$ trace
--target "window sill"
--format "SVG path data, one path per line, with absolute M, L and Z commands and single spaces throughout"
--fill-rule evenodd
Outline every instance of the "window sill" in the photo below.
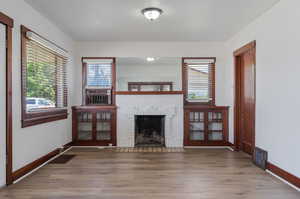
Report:
M 67 109 L 61 109 L 57 110 L 51 110 L 42 112 L 32 113 L 24 113 L 24 116 L 22 120 L 22 128 L 28 127 L 40 124 L 51 122 L 59 120 L 67 119 L 68 117 L 68 113 Z

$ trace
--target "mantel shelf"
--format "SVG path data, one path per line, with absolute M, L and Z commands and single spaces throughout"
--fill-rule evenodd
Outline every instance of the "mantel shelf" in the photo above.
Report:
M 185 93 L 182 91 L 116 91 L 115 95 L 182 95 Z

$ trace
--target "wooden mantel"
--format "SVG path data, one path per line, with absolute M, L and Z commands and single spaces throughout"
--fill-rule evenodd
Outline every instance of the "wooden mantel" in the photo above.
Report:
M 182 91 L 116 91 L 115 94 L 118 95 L 182 95 L 185 93 Z

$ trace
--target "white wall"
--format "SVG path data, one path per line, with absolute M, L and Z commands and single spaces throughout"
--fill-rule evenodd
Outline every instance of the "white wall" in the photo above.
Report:
M 72 62 L 73 56 L 73 41 L 48 20 L 23 1 L 17 0 L 1 0 L 0 11 L 14 19 L 15 25 L 13 32 L 13 92 L 12 96 L 13 100 L 13 169 L 14 171 L 35 160 L 61 146 L 71 141 L 71 114 L 68 119 L 25 128 L 21 128 L 21 68 L 20 64 L 21 60 L 20 49 L 20 25 L 22 24 L 61 46 L 69 51 L 70 59 L 68 66 L 68 72 L 69 86 L 70 104 L 72 104 L 73 86 L 73 66 Z
M 173 90 L 182 90 L 181 82 L 182 77 L 181 70 L 181 60 L 178 60 L 178 63 L 170 64 L 143 64 L 139 65 L 135 64 L 134 65 L 122 64 L 116 64 L 116 69 L 117 83 L 116 87 L 117 91 L 128 91 L 128 82 L 173 82 Z
M 300 47 L 300 28 L 299 24 L 300 14 L 299 10 L 300 4 L 300 0 L 282 0 L 271 9 L 253 22 L 227 42 L 227 52 L 226 57 L 231 58 L 226 66 L 229 74 L 233 75 L 233 65 L 232 52 L 245 44 L 255 40 L 257 45 L 256 84 L 256 146 L 263 148 L 269 152 L 269 161 L 283 169 L 299 177 L 300 177 L 300 144 L 299 146 L 300 134 L 299 116 L 300 108 L 299 78 L 300 72 L 299 57 Z M 230 95 L 233 97 L 233 89 L 230 89 Z M 230 76 L 231 83 L 233 86 L 233 76 Z
M 6 108 L 6 98 L 5 100 L 6 94 L 6 27 L 2 24 L 0 24 L 0 97 L 1 95 L 0 102 L 0 110 L 2 110 L 0 113 L 0 187 L 5 184 L 6 172 L 6 120 L 6 112 L 4 111 Z

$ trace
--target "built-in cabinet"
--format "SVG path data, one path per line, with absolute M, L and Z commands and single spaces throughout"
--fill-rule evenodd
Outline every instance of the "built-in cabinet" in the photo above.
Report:
M 73 145 L 87 145 L 85 146 L 93 145 L 106 146 L 110 145 L 115 146 L 116 144 L 116 106 L 78 106 L 76 107 L 72 107 L 73 115 Z
M 228 142 L 228 107 L 223 107 L 213 106 L 209 107 L 193 106 L 186 106 L 184 110 L 184 146 L 225 146 L 229 145 Z

